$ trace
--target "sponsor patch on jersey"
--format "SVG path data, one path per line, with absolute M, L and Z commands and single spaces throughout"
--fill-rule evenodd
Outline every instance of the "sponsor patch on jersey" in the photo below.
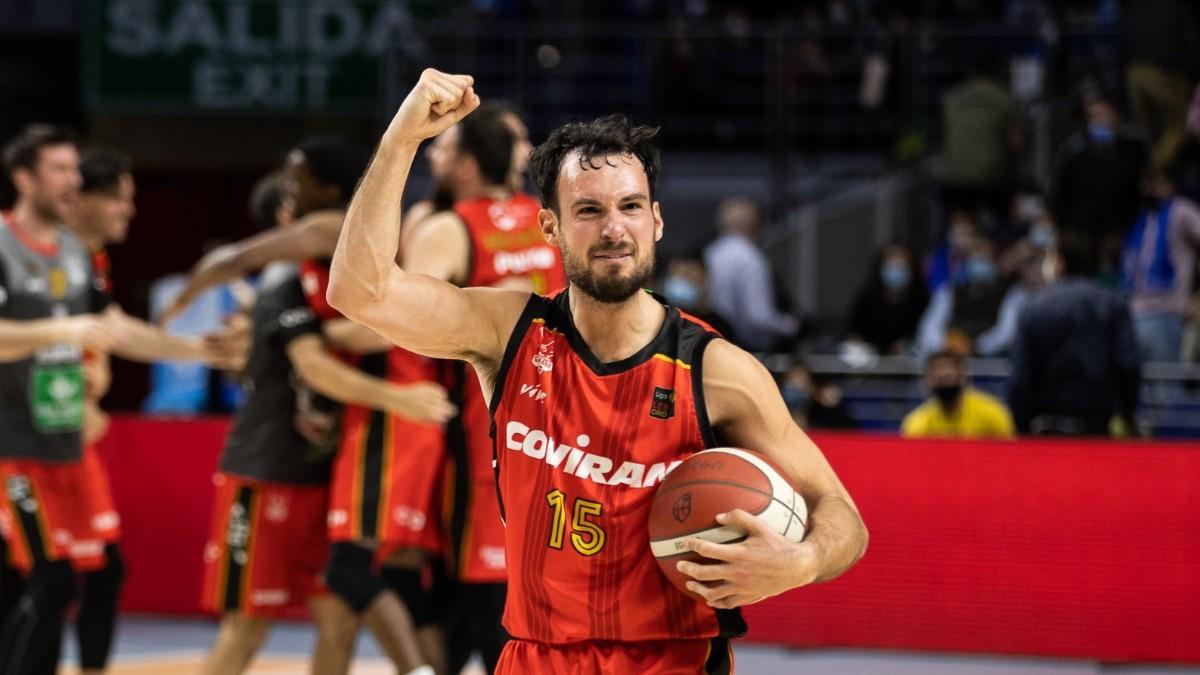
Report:
M 659 419 L 665 420 L 673 417 L 675 409 L 675 393 L 673 389 L 656 386 L 652 398 L 649 416 Z

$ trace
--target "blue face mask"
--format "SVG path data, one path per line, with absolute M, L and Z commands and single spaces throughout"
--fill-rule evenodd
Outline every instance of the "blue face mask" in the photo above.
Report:
M 1116 139 L 1116 131 L 1111 125 L 1100 123 L 1092 123 L 1088 125 L 1088 135 L 1092 143 L 1098 145 L 1111 145 Z
M 784 383 L 781 388 L 781 395 L 787 407 L 790 411 L 801 410 L 807 407 L 808 400 L 808 396 L 805 390 L 792 384 Z
M 994 281 L 997 275 L 996 267 L 992 261 L 985 257 L 977 256 L 973 256 L 967 260 L 964 270 L 967 283 L 988 283 Z
M 1047 227 L 1041 227 L 1035 226 L 1028 232 L 1028 241 L 1035 247 L 1043 250 L 1051 248 L 1054 245 L 1056 238 L 1053 230 Z
M 885 263 L 880 270 L 880 277 L 883 284 L 886 288 L 896 290 L 906 288 L 910 282 L 910 273 L 908 268 L 905 264 L 889 263 Z
M 670 277 L 665 280 L 663 288 L 664 295 L 673 305 L 685 309 L 694 307 L 698 304 L 700 297 L 700 289 L 692 282 L 679 277 Z

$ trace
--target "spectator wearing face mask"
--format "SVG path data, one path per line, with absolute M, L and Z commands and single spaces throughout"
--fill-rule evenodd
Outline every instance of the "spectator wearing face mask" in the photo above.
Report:
M 1149 150 L 1136 132 L 1122 125 L 1119 113 L 1112 101 L 1096 92 L 1085 92 L 1080 99 L 1081 127 L 1057 150 L 1051 181 L 1051 206 L 1055 220 L 1062 230 L 1085 236 L 1100 255 L 1102 265 L 1109 267 L 1114 263 L 1117 244 L 1129 225 L 1137 216 L 1140 203 L 1139 180 L 1148 162 Z
M 925 276 L 930 293 L 934 293 L 960 275 L 963 264 L 967 257 L 970 244 L 974 238 L 981 235 L 982 231 L 978 221 L 977 212 L 965 209 L 959 209 L 951 212 L 949 217 L 945 242 L 929 254 L 925 264 Z
M 848 340 L 869 345 L 877 354 L 902 354 L 909 351 L 921 317 L 929 301 L 928 292 L 920 281 L 917 266 L 909 250 L 902 245 L 894 244 L 884 248 L 877 254 L 872 277 L 859 292 L 854 302 L 850 320 Z
M 1184 326 L 1189 317 L 1191 293 L 1194 285 L 1197 258 L 1200 253 L 1200 210 L 1194 202 L 1175 193 L 1173 182 L 1166 171 L 1150 171 L 1143 182 L 1145 206 L 1125 238 L 1121 260 L 1121 288 L 1130 295 L 1130 307 L 1135 332 L 1142 358 L 1148 361 L 1181 361 Z
M 1014 438 L 1015 428 L 1009 411 L 999 399 L 971 387 L 966 360 L 961 354 L 949 351 L 940 351 L 927 357 L 924 372 L 924 385 L 931 397 L 907 415 L 902 421 L 901 434 L 907 438 L 951 437 L 956 438 Z
M 968 255 L 962 267 L 962 272 L 954 281 L 935 292 L 919 326 L 917 348 L 918 354 L 930 354 L 947 348 L 959 353 L 992 356 L 1003 354 L 1010 347 L 1019 314 L 1029 292 L 1020 284 L 1010 285 L 1002 276 L 996 262 L 995 244 L 984 236 L 975 236 L 968 248 Z
M 999 264 L 1002 275 L 1023 286 L 1026 291 L 1031 292 L 1043 287 L 1047 283 L 1046 266 L 1049 254 L 1053 250 L 1058 236 L 1057 227 L 1041 196 L 1036 191 L 1027 190 L 1014 201 L 1013 220 L 1025 235 L 1012 244 L 1001 256 Z
M 779 382 L 782 397 L 797 425 L 805 429 L 854 429 L 858 426 L 847 410 L 840 388 L 833 382 L 825 378 L 815 376 L 801 363 L 792 366 Z
M 695 256 L 683 256 L 671 260 L 661 286 L 662 293 L 672 305 L 707 323 L 722 335 L 727 336 L 731 334 L 731 327 L 722 317 L 712 310 L 708 299 L 707 274 L 702 260 Z

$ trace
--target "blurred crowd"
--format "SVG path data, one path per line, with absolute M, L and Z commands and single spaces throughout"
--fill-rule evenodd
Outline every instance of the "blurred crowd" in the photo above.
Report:
M 1073 95 L 1073 128 L 1055 149 L 1049 180 L 1030 178 L 1024 102 L 1016 79 L 1006 78 L 1002 61 L 982 60 L 942 97 L 941 211 L 946 215 L 934 249 L 922 254 L 899 242 L 878 250 L 869 280 L 856 293 L 836 349 L 845 356 L 907 355 L 922 358 L 930 400 L 903 423 L 907 434 L 1010 436 L 1017 432 L 1107 434 L 1112 428 L 1133 432 L 1142 363 L 1196 361 L 1200 344 L 1200 296 L 1195 282 L 1200 233 L 1200 90 L 1196 86 L 1200 58 L 1195 29 L 1198 17 L 1189 3 L 1161 0 L 1124 6 L 1124 87 L 1106 86 L 1102 79 L 1086 80 Z M 717 211 L 718 238 L 700 254 L 671 261 L 662 288 L 671 300 L 727 327 L 734 341 L 755 352 L 797 352 L 804 324 L 779 293 L 765 255 L 753 243 L 758 220 L 755 205 L 742 198 L 730 198 Z M 810 426 L 852 426 L 836 388 L 799 367 L 780 376 L 782 388 Z M 969 388 L 966 357 L 1004 357 L 1013 365 L 1006 403 Z

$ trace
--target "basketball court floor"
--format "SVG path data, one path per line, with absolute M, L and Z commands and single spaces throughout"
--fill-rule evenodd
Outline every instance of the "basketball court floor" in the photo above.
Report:
M 1151 665 L 1103 664 L 1075 661 L 899 652 L 832 650 L 798 651 L 741 642 L 735 647 L 736 670 L 739 675 L 783 675 L 815 673 L 841 675 L 1084 675 L 1088 674 L 1123 675 L 1200 675 L 1200 667 L 1172 667 Z M 209 621 L 136 616 L 124 618 L 120 625 L 111 675 L 187 675 L 197 672 L 203 654 L 216 634 L 216 623 Z M 302 675 L 308 673 L 306 657 L 312 645 L 313 633 L 311 625 L 300 623 L 279 623 L 250 671 L 251 675 Z M 364 635 L 360 639 L 352 675 L 389 675 L 393 672 L 370 638 Z M 65 675 L 77 675 L 73 638 L 68 634 L 65 647 Z

